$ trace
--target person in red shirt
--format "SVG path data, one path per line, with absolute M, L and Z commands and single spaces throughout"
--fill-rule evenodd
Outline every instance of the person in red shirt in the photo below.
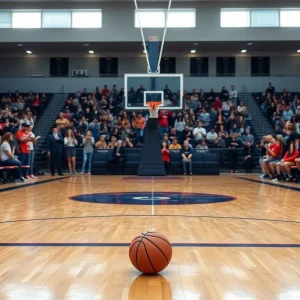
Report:
M 39 94 L 36 94 L 35 98 L 32 103 L 32 110 L 33 110 L 35 115 L 39 114 L 40 110 L 41 101 L 39 97 Z
M 32 138 L 28 131 L 29 131 L 30 125 L 26 123 L 22 123 L 22 127 L 21 130 L 17 131 L 16 137 L 19 145 L 18 155 L 18 159 L 22 164 L 22 166 L 27 166 L 29 165 L 30 151 L 30 141 L 34 141 L 34 138 Z M 22 171 L 22 175 L 24 179 L 31 179 L 28 174 L 28 169 L 23 168 Z
M 170 153 L 167 147 L 166 141 L 162 143 L 162 148 L 161 152 L 163 161 L 164 163 L 166 174 L 169 175 L 170 173 Z
M 218 98 L 220 97 L 216 97 L 216 99 L 212 104 L 212 108 L 216 109 L 214 110 L 222 109 L 222 101 Z
M 275 169 L 276 163 L 280 161 L 282 157 L 283 143 L 282 139 L 279 135 L 275 137 L 271 136 L 266 136 L 266 141 L 270 143 L 265 145 L 266 150 L 267 158 L 262 161 L 262 164 L 266 174 L 269 175 L 269 179 L 275 179 Z
M 290 181 L 292 180 L 291 171 L 291 167 L 296 165 L 296 160 L 299 156 L 299 151 L 297 150 L 294 142 L 290 142 L 289 146 L 289 150 L 286 153 L 282 160 L 276 164 L 277 174 L 277 179 L 273 179 L 275 180 L 284 181 Z M 288 175 L 287 176 L 285 180 L 284 174 Z
M 109 88 L 108 90 L 107 85 L 104 85 L 104 87 L 101 92 L 102 95 L 105 95 L 110 93 Z
M 159 114 L 158 116 L 159 126 L 159 132 L 161 140 L 163 138 L 164 134 L 169 132 L 169 118 L 173 117 L 172 116 L 171 112 L 166 110 L 162 110 Z

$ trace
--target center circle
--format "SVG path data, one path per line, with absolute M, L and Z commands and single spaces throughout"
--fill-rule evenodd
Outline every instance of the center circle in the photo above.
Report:
M 204 204 L 225 202 L 235 200 L 236 198 L 232 196 L 215 194 L 193 193 L 165 192 L 150 192 L 135 192 L 113 193 L 101 193 L 78 195 L 74 195 L 69 199 L 76 201 L 92 203 L 111 204 L 118 204 L 147 205 L 169 205 L 200 204 Z

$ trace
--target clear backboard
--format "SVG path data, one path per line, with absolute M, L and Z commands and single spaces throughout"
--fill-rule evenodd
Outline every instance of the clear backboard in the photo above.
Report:
M 148 110 L 147 102 L 163 102 L 159 109 L 174 110 L 183 110 L 183 74 L 163 74 L 152 73 L 148 74 L 125 74 L 124 91 L 125 110 Z

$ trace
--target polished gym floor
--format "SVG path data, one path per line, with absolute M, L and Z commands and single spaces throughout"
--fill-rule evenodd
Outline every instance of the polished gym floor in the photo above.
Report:
M 300 186 L 292 183 L 274 183 L 262 180 L 256 175 L 234 174 L 208 177 L 201 176 L 145 177 L 127 176 L 123 177 L 103 176 L 41 177 L 34 183 L 19 185 L 13 184 L 0 186 L 1 207 L 0 234 L 0 299 L 25 299 L 52 300 L 69 299 L 152 300 L 241 299 L 245 300 L 264 299 L 300 299 Z M 136 235 L 147 230 L 158 231 L 164 234 L 173 245 L 173 256 L 169 266 L 157 276 L 142 276 L 131 264 L 128 257 L 129 244 Z

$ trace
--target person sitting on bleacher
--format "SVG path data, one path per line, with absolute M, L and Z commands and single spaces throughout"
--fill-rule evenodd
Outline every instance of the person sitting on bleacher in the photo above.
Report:
M 172 150 L 176 149 L 180 149 L 182 148 L 180 144 L 178 142 L 177 138 L 175 138 L 171 141 L 173 142 L 169 145 L 169 149 Z
M 0 148 L 1 166 L 16 166 L 18 167 L 17 172 L 18 170 L 18 179 L 16 180 L 16 184 L 17 183 L 21 182 L 22 183 L 26 181 L 22 178 L 22 168 L 21 170 L 22 163 L 14 157 L 11 147 L 11 143 L 12 143 L 14 138 L 11 132 L 7 132 L 2 136 Z
M 277 176 L 278 177 L 272 181 L 290 181 L 292 180 L 291 171 L 291 167 L 296 165 L 296 161 L 295 161 L 299 156 L 299 151 L 297 150 L 294 142 L 290 142 L 289 147 L 289 149 L 286 153 L 282 160 L 276 164 Z

